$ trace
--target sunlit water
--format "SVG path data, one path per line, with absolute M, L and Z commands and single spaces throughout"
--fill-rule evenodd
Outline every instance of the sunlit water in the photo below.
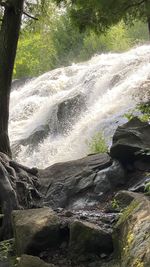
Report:
M 39 77 L 25 83 L 24 86 L 14 88 L 11 94 L 10 117 L 9 131 L 12 145 L 18 144 L 19 150 L 17 157 L 18 161 L 29 166 L 45 167 L 57 162 L 80 158 L 89 152 L 89 143 L 93 135 L 98 131 L 103 132 L 109 145 L 112 136 L 117 126 L 125 121 L 123 114 L 133 107 L 140 101 L 147 101 L 150 97 L 150 45 L 145 45 L 121 54 L 103 54 L 94 56 L 91 60 L 64 68 L 57 69 L 44 74 Z M 41 129 L 45 129 L 45 124 L 48 128 L 47 135 L 36 144 L 32 143 L 22 145 L 21 140 L 28 140 L 29 137 Z M 67 123 L 69 114 L 73 119 L 71 121 L 72 127 Z M 74 98 L 76 101 L 68 105 L 69 101 Z M 61 109 L 59 109 L 60 103 L 65 103 Z M 63 123 L 63 131 L 59 129 Z M 80 102 L 80 95 L 82 99 Z M 83 108 L 79 105 L 83 105 Z

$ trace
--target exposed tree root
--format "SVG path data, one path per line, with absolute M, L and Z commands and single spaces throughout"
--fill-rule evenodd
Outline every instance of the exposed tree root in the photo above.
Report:
M 4 215 L 2 226 L 0 230 L 0 240 L 11 238 L 12 234 L 11 215 L 11 211 L 18 209 L 27 208 L 40 207 L 42 202 L 42 197 L 39 191 L 40 186 L 38 177 L 37 176 L 37 169 L 33 168 L 31 169 L 13 161 L 6 155 L 0 152 L 0 199 L 1 211 Z

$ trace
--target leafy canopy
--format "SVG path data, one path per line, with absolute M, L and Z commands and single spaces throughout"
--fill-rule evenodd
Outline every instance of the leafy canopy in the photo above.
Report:
M 123 19 L 126 23 L 134 21 L 136 19 L 149 20 L 150 16 L 150 0 L 85 0 L 55 0 L 58 4 L 62 4 L 69 8 L 70 15 L 75 24 L 78 25 L 81 31 L 87 28 L 91 28 L 98 32 L 104 32 L 111 26 L 116 24 Z

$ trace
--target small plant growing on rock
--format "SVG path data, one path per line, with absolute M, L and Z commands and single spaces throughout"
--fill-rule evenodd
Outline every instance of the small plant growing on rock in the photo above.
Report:
M 128 122 L 129 121 L 135 117 L 136 116 L 142 121 L 145 122 L 150 122 L 150 102 L 146 102 L 144 103 L 140 103 L 136 105 L 136 108 L 129 112 L 124 114 L 124 117 L 127 118 Z M 135 115 L 137 113 L 141 113 L 137 115 Z
M 134 114 L 131 112 L 132 113 L 128 112 L 130 113 L 126 113 L 125 112 L 124 117 L 129 121 L 134 118 Z
M 14 267 L 17 266 L 17 260 L 15 254 L 14 240 L 12 239 L 8 240 L 5 240 L 0 242 L 0 265 L 1 267 L 1 262 L 9 262 L 10 266 Z
M 89 144 L 89 149 L 91 153 L 104 153 L 108 152 L 108 147 L 104 138 L 103 134 L 99 132 L 100 133 L 96 133 L 91 141 L 92 142 L 87 143 Z
M 113 209 L 119 209 L 120 208 L 119 203 L 119 201 L 114 198 L 111 202 L 111 205 Z
M 146 183 L 144 190 L 146 195 L 150 196 L 150 182 Z

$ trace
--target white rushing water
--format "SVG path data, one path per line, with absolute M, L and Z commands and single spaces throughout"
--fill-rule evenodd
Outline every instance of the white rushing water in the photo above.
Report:
M 41 168 L 48 166 L 56 162 L 80 158 L 88 153 L 88 142 L 97 131 L 103 131 L 108 142 L 110 142 L 112 135 L 118 124 L 120 124 L 125 121 L 123 114 L 133 107 L 140 101 L 147 101 L 150 97 L 150 45 L 144 45 L 133 49 L 128 52 L 120 54 L 106 54 L 96 55 L 89 61 L 64 68 L 57 69 L 44 74 L 27 82 L 22 86 L 18 87 L 14 87 L 11 94 L 9 131 L 12 145 L 18 151 L 17 158 L 18 161 L 29 166 L 37 166 Z

